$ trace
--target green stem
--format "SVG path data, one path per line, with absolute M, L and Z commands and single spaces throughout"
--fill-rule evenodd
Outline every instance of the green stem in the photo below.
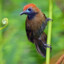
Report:
M 2 34 L 2 29 L 0 32 L 0 64 L 3 64 L 3 57 L 2 46 L 2 39 L 3 41 Z M 2 0 L 0 0 L 0 26 L 1 28 L 1 24 L 2 16 Z
M 0 41 L 0 64 L 4 64 L 3 59 L 3 50 L 2 52 L 3 44 L 1 39 Z M 9 19 L 5 18 L 2 20 L 2 24 L 5 26 L 1 27 L 0 28 L 0 33 L 2 30 L 3 29 L 8 25 L 8 20 Z
M 48 28 L 48 35 L 47 40 L 47 44 L 51 44 L 51 37 L 52 25 L 52 21 L 49 21 Z M 46 53 L 46 64 L 50 64 L 50 48 L 47 48 Z M 53 19 L 52 18 L 52 6 L 53 8 L 52 4 L 53 6 L 53 1 L 51 0 L 49 0 L 49 18 Z
M 6 26 L 0 27 L 0 30 L 4 29 L 8 24 L 4 25 Z
M 2 18 L 2 0 L 0 0 L 0 22 Z M 0 44 L 2 40 L 2 31 L 0 31 Z M 0 23 L 1 24 L 1 21 Z M 1 25 L 0 26 L 1 28 Z

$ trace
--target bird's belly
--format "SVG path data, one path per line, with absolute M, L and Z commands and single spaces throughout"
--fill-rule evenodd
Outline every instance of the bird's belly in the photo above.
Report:
M 31 30 L 32 32 L 33 37 L 35 38 L 39 38 L 40 34 L 41 36 L 42 30 L 39 28 L 41 27 L 35 26 L 34 24 L 27 27 L 27 28 Z

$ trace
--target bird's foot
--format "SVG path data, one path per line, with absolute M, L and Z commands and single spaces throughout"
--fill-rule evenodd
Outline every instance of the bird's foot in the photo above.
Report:
M 53 21 L 53 19 L 47 18 L 46 21 Z
M 45 47 L 52 48 L 50 44 L 44 44 Z

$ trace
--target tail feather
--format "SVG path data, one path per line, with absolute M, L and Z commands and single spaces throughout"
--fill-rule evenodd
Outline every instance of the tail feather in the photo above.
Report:
M 45 57 L 46 55 L 46 48 L 44 44 L 46 44 L 47 40 L 47 37 L 45 33 L 43 31 L 43 33 L 40 38 L 41 39 L 35 39 L 34 42 L 36 46 L 37 51 L 43 56 Z
M 41 45 L 39 41 L 37 45 L 37 43 L 35 43 L 37 50 L 41 55 L 45 57 L 46 55 L 46 49 L 44 45 L 43 44 Z

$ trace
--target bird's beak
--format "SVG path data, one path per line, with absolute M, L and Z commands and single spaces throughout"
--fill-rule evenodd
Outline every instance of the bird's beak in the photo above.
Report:
M 26 10 L 26 11 L 21 12 L 20 15 L 27 14 L 30 12 Z
M 28 12 L 24 11 L 19 14 L 21 15 L 26 14 Z

